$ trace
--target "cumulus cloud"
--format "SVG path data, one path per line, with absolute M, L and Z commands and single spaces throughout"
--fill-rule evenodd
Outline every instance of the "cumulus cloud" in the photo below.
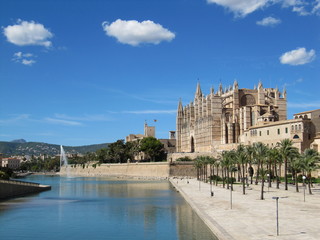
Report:
M 37 62 L 33 59 L 35 56 L 33 54 L 29 53 L 15 52 L 17 53 L 14 53 L 12 60 L 15 62 L 23 64 L 29 66 L 33 65 L 33 64 Z
M 175 34 L 171 32 L 167 29 L 162 27 L 161 25 L 149 20 L 139 22 L 135 20 L 131 20 L 127 21 L 125 20 L 117 19 L 116 21 L 110 24 L 107 22 L 102 23 L 103 30 L 105 31 L 107 36 L 115 37 L 120 43 L 127 44 L 134 46 L 144 43 L 158 44 L 163 41 L 170 41 L 175 38 Z
M 279 58 L 281 63 L 283 64 L 296 65 L 302 65 L 310 62 L 314 60 L 316 56 L 315 50 L 311 49 L 309 52 L 304 48 L 297 48 L 297 49 L 290 51 L 289 51 L 285 53 Z
M 8 42 L 20 46 L 34 45 L 38 45 L 42 46 L 49 47 L 53 44 L 48 40 L 53 37 L 53 34 L 47 29 L 42 24 L 31 21 L 30 22 L 26 21 L 18 20 L 16 25 L 10 25 L 4 28 L 3 29 L 3 33 L 6 37 Z
M 208 3 L 213 3 L 224 7 L 230 10 L 231 11 L 237 16 L 243 17 L 267 5 L 270 1 L 271 0 L 207 0 Z
M 267 18 L 263 18 L 262 20 L 256 22 L 257 25 L 266 26 L 274 26 L 281 23 L 281 20 L 276 18 L 270 17 L 265 17 Z

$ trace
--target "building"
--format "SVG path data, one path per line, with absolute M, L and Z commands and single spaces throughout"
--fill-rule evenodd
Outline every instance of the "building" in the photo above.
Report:
M 286 89 L 282 93 L 276 88 L 264 88 L 261 82 L 253 89 L 239 88 L 236 80 L 232 87 L 225 88 L 224 91 L 221 83 L 217 92 L 212 88 L 209 95 L 204 96 L 198 83 L 194 99 L 190 104 L 183 106 L 180 99 L 178 106 L 176 134 L 177 144 L 177 153 L 216 153 L 220 151 L 233 149 L 240 144 L 251 144 L 255 142 L 262 142 L 271 147 L 276 145 L 276 143 L 286 138 L 293 140 L 295 146 L 301 151 L 309 147 L 316 137 L 316 133 L 320 130 L 320 109 L 296 114 L 292 120 L 287 120 L 287 110 Z
M 126 142 L 130 142 L 139 141 L 147 137 L 154 137 L 155 139 L 155 127 L 153 126 L 148 126 L 146 122 L 144 125 L 144 134 L 130 134 L 127 136 L 126 137 Z M 174 153 L 176 150 L 176 146 L 175 131 L 170 131 L 169 134 L 169 139 L 157 139 L 164 145 L 164 149 L 165 153 Z M 139 152 L 135 157 L 135 161 L 136 159 L 137 161 L 145 159 L 145 155 L 143 152 Z
M 20 166 L 20 164 L 21 160 L 16 158 L 2 158 L 1 161 L 1 165 L 2 167 L 6 167 L 14 170 L 19 168 Z

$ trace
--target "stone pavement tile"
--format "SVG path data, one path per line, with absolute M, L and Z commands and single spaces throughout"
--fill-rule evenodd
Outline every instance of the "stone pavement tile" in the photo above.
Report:
M 235 185 L 232 194 L 232 210 L 231 207 L 231 195 L 230 190 L 225 189 L 220 186 L 211 186 L 215 196 L 211 197 L 210 190 L 210 184 L 201 182 L 199 187 L 199 182 L 195 179 L 189 179 L 189 184 L 184 180 L 175 181 L 171 180 L 172 183 L 207 224 L 212 231 L 221 239 L 258 239 L 279 239 L 283 240 L 300 239 L 316 240 L 320 239 L 320 229 L 319 225 L 320 219 L 320 191 L 314 191 L 315 195 L 306 195 L 306 202 L 303 202 L 303 188 L 300 188 L 300 192 L 296 194 L 294 186 L 290 186 L 287 192 L 282 185 L 280 190 L 273 187 L 268 189 L 267 184 L 265 186 L 264 200 L 260 200 L 261 185 L 251 185 L 246 190 L 246 195 L 242 194 L 242 185 Z M 275 196 L 280 197 L 279 202 L 279 229 L 280 235 L 276 236 L 276 200 L 271 198 Z

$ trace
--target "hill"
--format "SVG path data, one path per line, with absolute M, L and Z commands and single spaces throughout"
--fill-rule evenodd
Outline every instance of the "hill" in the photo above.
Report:
M 54 156 L 60 154 L 60 145 L 52 144 L 37 142 L 10 142 L 0 141 L 0 151 L 4 156 L 25 155 L 33 155 L 37 156 L 45 154 L 50 156 Z M 73 146 L 63 146 L 66 153 L 69 154 L 84 154 L 88 152 L 94 152 L 102 148 L 106 148 L 110 143 L 102 143 L 104 144 L 99 144 L 71 147 Z

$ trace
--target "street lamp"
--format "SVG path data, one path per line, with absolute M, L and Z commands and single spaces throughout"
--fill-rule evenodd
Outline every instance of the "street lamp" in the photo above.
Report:
M 306 187 L 305 182 L 306 176 L 303 175 L 302 177 L 303 181 L 304 191 L 304 203 L 305 201 L 305 193 Z
M 230 187 L 230 206 L 232 210 L 232 187 Z
M 268 192 L 269 194 L 270 181 L 270 177 L 269 179 L 270 175 L 268 172 L 267 176 L 268 180 Z
M 278 203 L 279 197 L 273 197 L 271 198 L 276 200 L 276 215 L 277 229 L 277 236 L 279 236 L 279 226 L 278 211 Z

